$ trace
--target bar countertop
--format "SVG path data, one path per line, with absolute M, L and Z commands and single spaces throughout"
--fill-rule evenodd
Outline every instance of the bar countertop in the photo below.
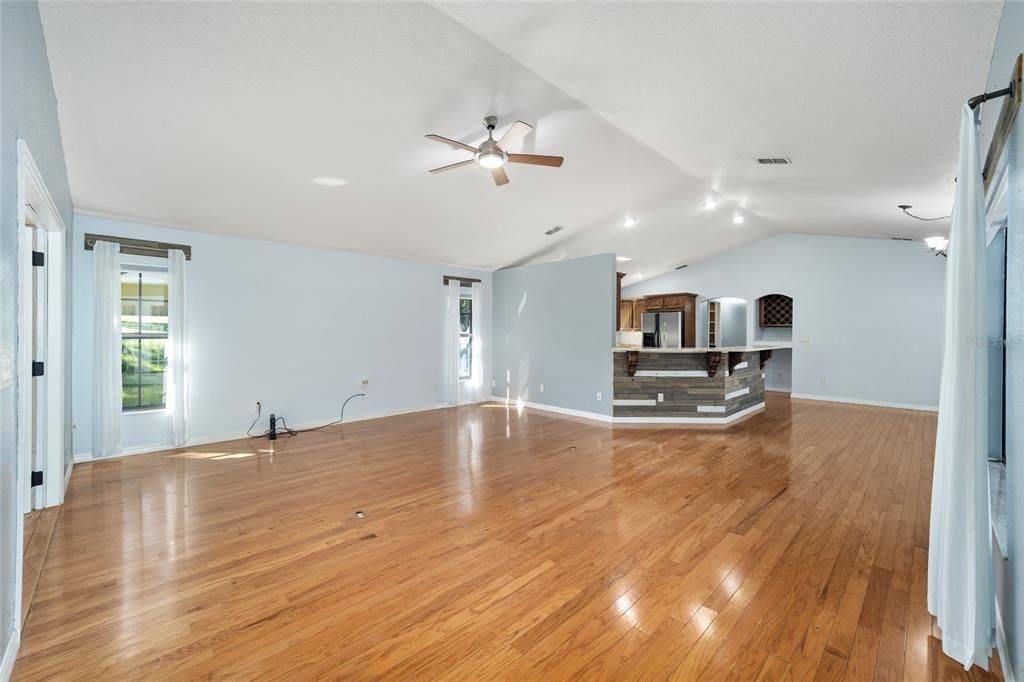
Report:
M 721 353 L 736 352 L 743 353 L 791 348 L 791 345 L 786 345 L 764 344 L 765 345 L 755 345 L 707 348 L 707 347 L 669 348 L 635 347 L 621 346 L 612 347 L 612 352 L 621 352 L 638 351 L 642 353 L 687 353 L 692 354 Z

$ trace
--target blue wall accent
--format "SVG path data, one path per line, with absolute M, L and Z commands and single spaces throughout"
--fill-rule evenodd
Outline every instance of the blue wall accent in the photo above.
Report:
M 346 408 L 346 419 L 440 406 L 447 402 L 443 357 L 447 289 L 441 283 L 445 273 L 482 279 L 485 308 L 481 313 L 481 325 L 489 332 L 490 273 L 425 263 L 152 226 L 134 222 L 79 215 L 75 219 L 74 279 L 76 296 L 72 330 L 73 348 L 75 455 L 86 456 L 92 453 L 93 253 L 82 248 L 83 234 L 90 233 L 192 245 L 192 260 L 187 263 L 191 393 L 190 444 L 240 438 L 255 417 L 255 401 L 262 401 L 264 419 L 271 413 L 286 417 L 291 427 L 337 419 L 341 403 L 350 395 L 364 391 L 367 398 L 353 400 Z M 161 449 L 166 431 L 163 411 L 122 415 L 122 440 L 126 452 Z M 489 377 L 487 349 L 483 349 L 482 377 Z M 371 382 L 365 391 L 358 384 L 362 377 Z
M 1024 676 L 1024 123 L 1024 112 L 1019 112 L 1013 133 L 1006 149 L 1008 168 L 1007 290 L 1006 417 L 1006 456 L 1008 541 L 1006 561 L 996 560 L 997 602 L 1008 649 L 1004 656 L 1018 679 Z M 1005 2 L 988 81 L 987 90 L 1005 88 L 1014 60 L 1024 49 L 1024 2 Z M 983 130 L 990 134 L 1002 105 L 1000 101 L 982 109 Z
M 623 295 L 633 297 L 657 293 L 690 292 L 709 297 L 736 297 L 748 300 L 748 341 L 753 342 L 758 298 L 769 293 L 789 294 L 794 300 L 792 367 L 792 391 L 794 395 L 935 409 L 938 403 L 944 294 L 945 259 L 928 253 L 923 243 L 816 235 L 780 234 L 752 243 L 673 272 L 628 286 Z
M 614 343 L 616 307 L 616 275 L 614 254 L 595 256 L 501 270 L 494 272 L 494 327 L 493 358 L 494 396 L 610 416 L 612 412 L 612 347 Z M 595 397 L 598 392 L 603 393 L 601 402 Z M 541 382 L 546 386 L 544 392 L 539 391 Z
M 17 316 L 18 265 L 17 204 L 17 140 L 25 139 L 68 229 L 72 227 L 72 205 L 57 114 L 57 106 L 37 3 L 27 2 L 0 2 L 0 359 L 16 360 L 18 335 Z M 0 657 L 18 626 L 18 614 L 14 613 L 14 591 L 17 525 L 22 521 L 17 505 L 17 441 L 17 379 L 13 384 L 0 390 Z

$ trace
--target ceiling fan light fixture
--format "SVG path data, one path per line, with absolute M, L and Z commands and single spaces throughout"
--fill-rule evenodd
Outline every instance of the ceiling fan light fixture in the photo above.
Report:
M 499 168 L 505 164 L 505 159 L 504 155 L 497 151 L 481 151 L 477 156 L 477 163 L 483 167 L 490 169 Z
M 925 238 L 924 240 L 928 248 L 933 251 L 942 252 L 947 249 L 949 241 L 947 238 L 939 236 Z
M 700 206 L 706 210 L 711 210 L 717 207 L 718 203 L 718 200 L 712 197 L 707 197 Z
M 623 223 L 624 227 L 630 228 L 635 226 L 637 222 L 636 218 L 628 214 L 624 219 Z

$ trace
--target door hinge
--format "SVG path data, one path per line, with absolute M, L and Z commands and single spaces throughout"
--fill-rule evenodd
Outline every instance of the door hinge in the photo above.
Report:
M 45 264 L 45 253 L 37 251 L 32 251 L 32 265 L 36 267 L 43 267 Z
M 32 376 L 35 377 L 44 375 L 44 362 L 34 361 L 32 363 Z
M 31 487 L 37 487 L 43 485 L 43 471 L 31 471 Z

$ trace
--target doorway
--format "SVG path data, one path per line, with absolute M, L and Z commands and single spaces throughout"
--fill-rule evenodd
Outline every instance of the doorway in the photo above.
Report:
M 26 579 L 32 584 L 37 576 L 25 576 L 25 550 L 26 524 L 34 537 L 39 518 L 28 514 L 62 504 L 65 497 L 67 437 L 65 426 L 66 387 L 65 380 L 65 237 L 65 226 L 26 143 L 18 140 L 18 264 L 19 287 L 18 310 L 18 453 L 17 462 L 18 506 L 25 522 L 17 526 L 16 608 L 23 611 L 22 589 Z M 46 517 L 56 519 L 54 509 Z

